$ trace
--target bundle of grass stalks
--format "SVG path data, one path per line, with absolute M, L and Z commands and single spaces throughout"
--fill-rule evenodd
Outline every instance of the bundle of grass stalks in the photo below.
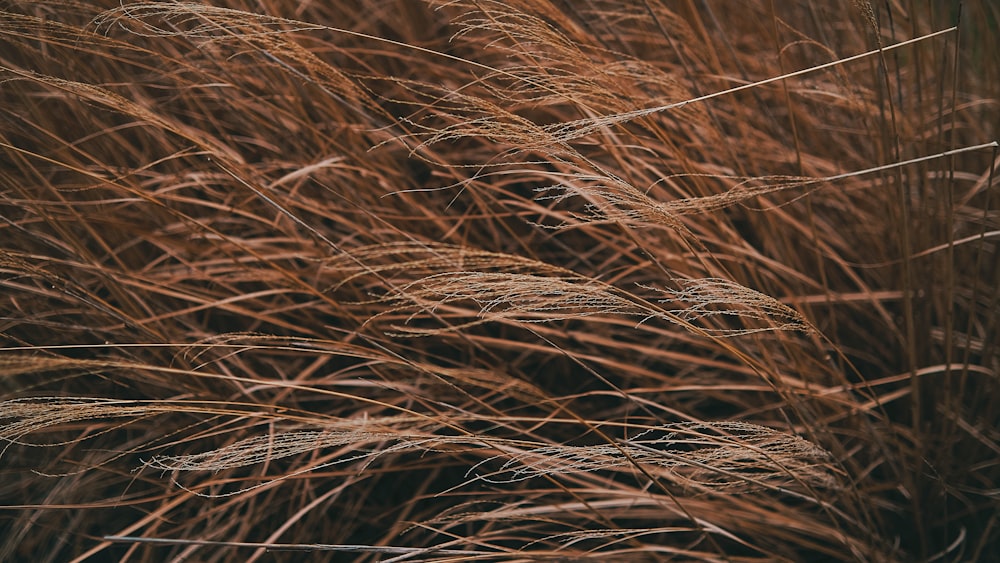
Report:
M 0 561 L 462 560 L 973 561 L 1000 552 L 1000 330 L 1000 194 L 996 188 L 999 7 L 987 2 L 848 2 L 438 0 L 153 2 L 0 1 Z

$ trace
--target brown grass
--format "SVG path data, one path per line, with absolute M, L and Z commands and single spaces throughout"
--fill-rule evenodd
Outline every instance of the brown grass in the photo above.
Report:
M 805 2 L 562 2 L 467 0 L 332 2 L 78 2 L 49 0 L 0 4 L 0 561 L 460 560 L 969 561 L 1000 551 L 1000 350 L 1000 196 L 996 188 L 999 12 L 985 1 L 953 9 L 930 1 L 836 6 Z

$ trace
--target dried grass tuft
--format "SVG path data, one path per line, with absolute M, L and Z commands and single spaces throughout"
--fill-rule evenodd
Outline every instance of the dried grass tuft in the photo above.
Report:
M 855 2 L 851 10 L 832 11 L 814 2 L 665 3 L 412 0 L 329 2 L 79 2 L 34 0 L 0 3 L 0 560 L 213 561 L 352 557 L 359 561 L 550 560 L 843 561 L 982 561 L 1000 549 L 998 332 L 997 35 L 1000 13 L 987 3 L 963 3 L 962 13 L 934 4 Z

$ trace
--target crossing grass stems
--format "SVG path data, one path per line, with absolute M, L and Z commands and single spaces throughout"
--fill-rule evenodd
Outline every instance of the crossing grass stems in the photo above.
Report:
M 617 561 L 972 561 L 1000 551 L 1000 432 L 997 145 L 997 7 L 987 2 L 946 3 L 669 2 L 439 0 L 148 2 L 0 2 L 0 560 L 259 561 L 269 560 L 452 561 L 612 560 Z

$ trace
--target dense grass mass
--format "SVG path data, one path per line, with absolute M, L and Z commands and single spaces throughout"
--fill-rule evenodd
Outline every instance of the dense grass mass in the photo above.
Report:
M 566 560 L 633 561 L 977 561 L 1000 552 L 1000 196 L 997 186 L 999 8 L 994 3 L 898 2 L 443 0 L 150 2 L 21 0 L 0 7 L 0 561 Z

